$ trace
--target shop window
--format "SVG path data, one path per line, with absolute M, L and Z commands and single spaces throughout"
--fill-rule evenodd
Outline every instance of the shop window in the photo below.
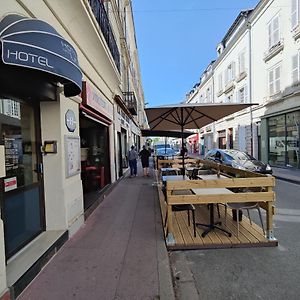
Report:
M 286 148 L 287 162 L 287 166 L 295 167 L 299 167 L 299 140 L 300 118 L 300 111 L 290 113 L 286 115 Z
M 269 161 L 271 164 L 278 165 L 285 165 L 285 118 L 284 114 L 279 116 L 273 117 L 269 119 Z

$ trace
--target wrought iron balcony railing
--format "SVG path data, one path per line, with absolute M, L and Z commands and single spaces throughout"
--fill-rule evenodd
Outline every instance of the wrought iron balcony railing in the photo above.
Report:
M 133 115 L 137 115 L 137 101 L 134 92 L 123 92 L 124 97 L 124 101 L 127 107 L 131 113 Z
M 100 27 L 106 41 L 118 70 L 120 71 L 120 55 L 118 47 L 114 36 L 112 30 L 105 8 L 101 0 L 88 0 L 94 15 Z

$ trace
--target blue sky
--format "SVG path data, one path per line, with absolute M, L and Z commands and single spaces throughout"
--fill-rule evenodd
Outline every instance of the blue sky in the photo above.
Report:
M 133 10 L 143 86 L 147 107 L 151 107 L 171 103 L 177 103 L 183 101 L 186 95 L 199 80 L 200 76 L 211 61 L 216 59 L 216 46 L 222 39 L 240 11 L 245 9 L 254 8 L 260 0 L 180 0 L 133 0 Z

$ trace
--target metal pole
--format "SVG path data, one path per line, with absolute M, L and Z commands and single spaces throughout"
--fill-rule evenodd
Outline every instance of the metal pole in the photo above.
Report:
M 181 128 L 182 144 L 182 149 L 183 161 L 182 159 L 183 165 L 183 176 L 185 176 L 185 159 L 184 138 L 183 129 L 184 131 L 183 122 L 183 108 L 181 108 Z

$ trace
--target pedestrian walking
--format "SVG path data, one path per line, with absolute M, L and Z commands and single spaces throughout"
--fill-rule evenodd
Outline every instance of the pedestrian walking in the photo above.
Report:
M 128 153 L 128 157 L 130 169 L 130 177 L 138 176 L 137 175 L 137 160 L 139 156 L 137 151 L 135 149 L 135 145 L 134 147 L 132 144 L 131 149 Z
M 144 177 L 148 176 L 149 178 L 149 158 L 151 155 L 150 151 L 145 148 L 147 147 L 143 146 L 143 149 L 140 151 L 139 156 L 140 156 L 143 170 L 143 175 Z

